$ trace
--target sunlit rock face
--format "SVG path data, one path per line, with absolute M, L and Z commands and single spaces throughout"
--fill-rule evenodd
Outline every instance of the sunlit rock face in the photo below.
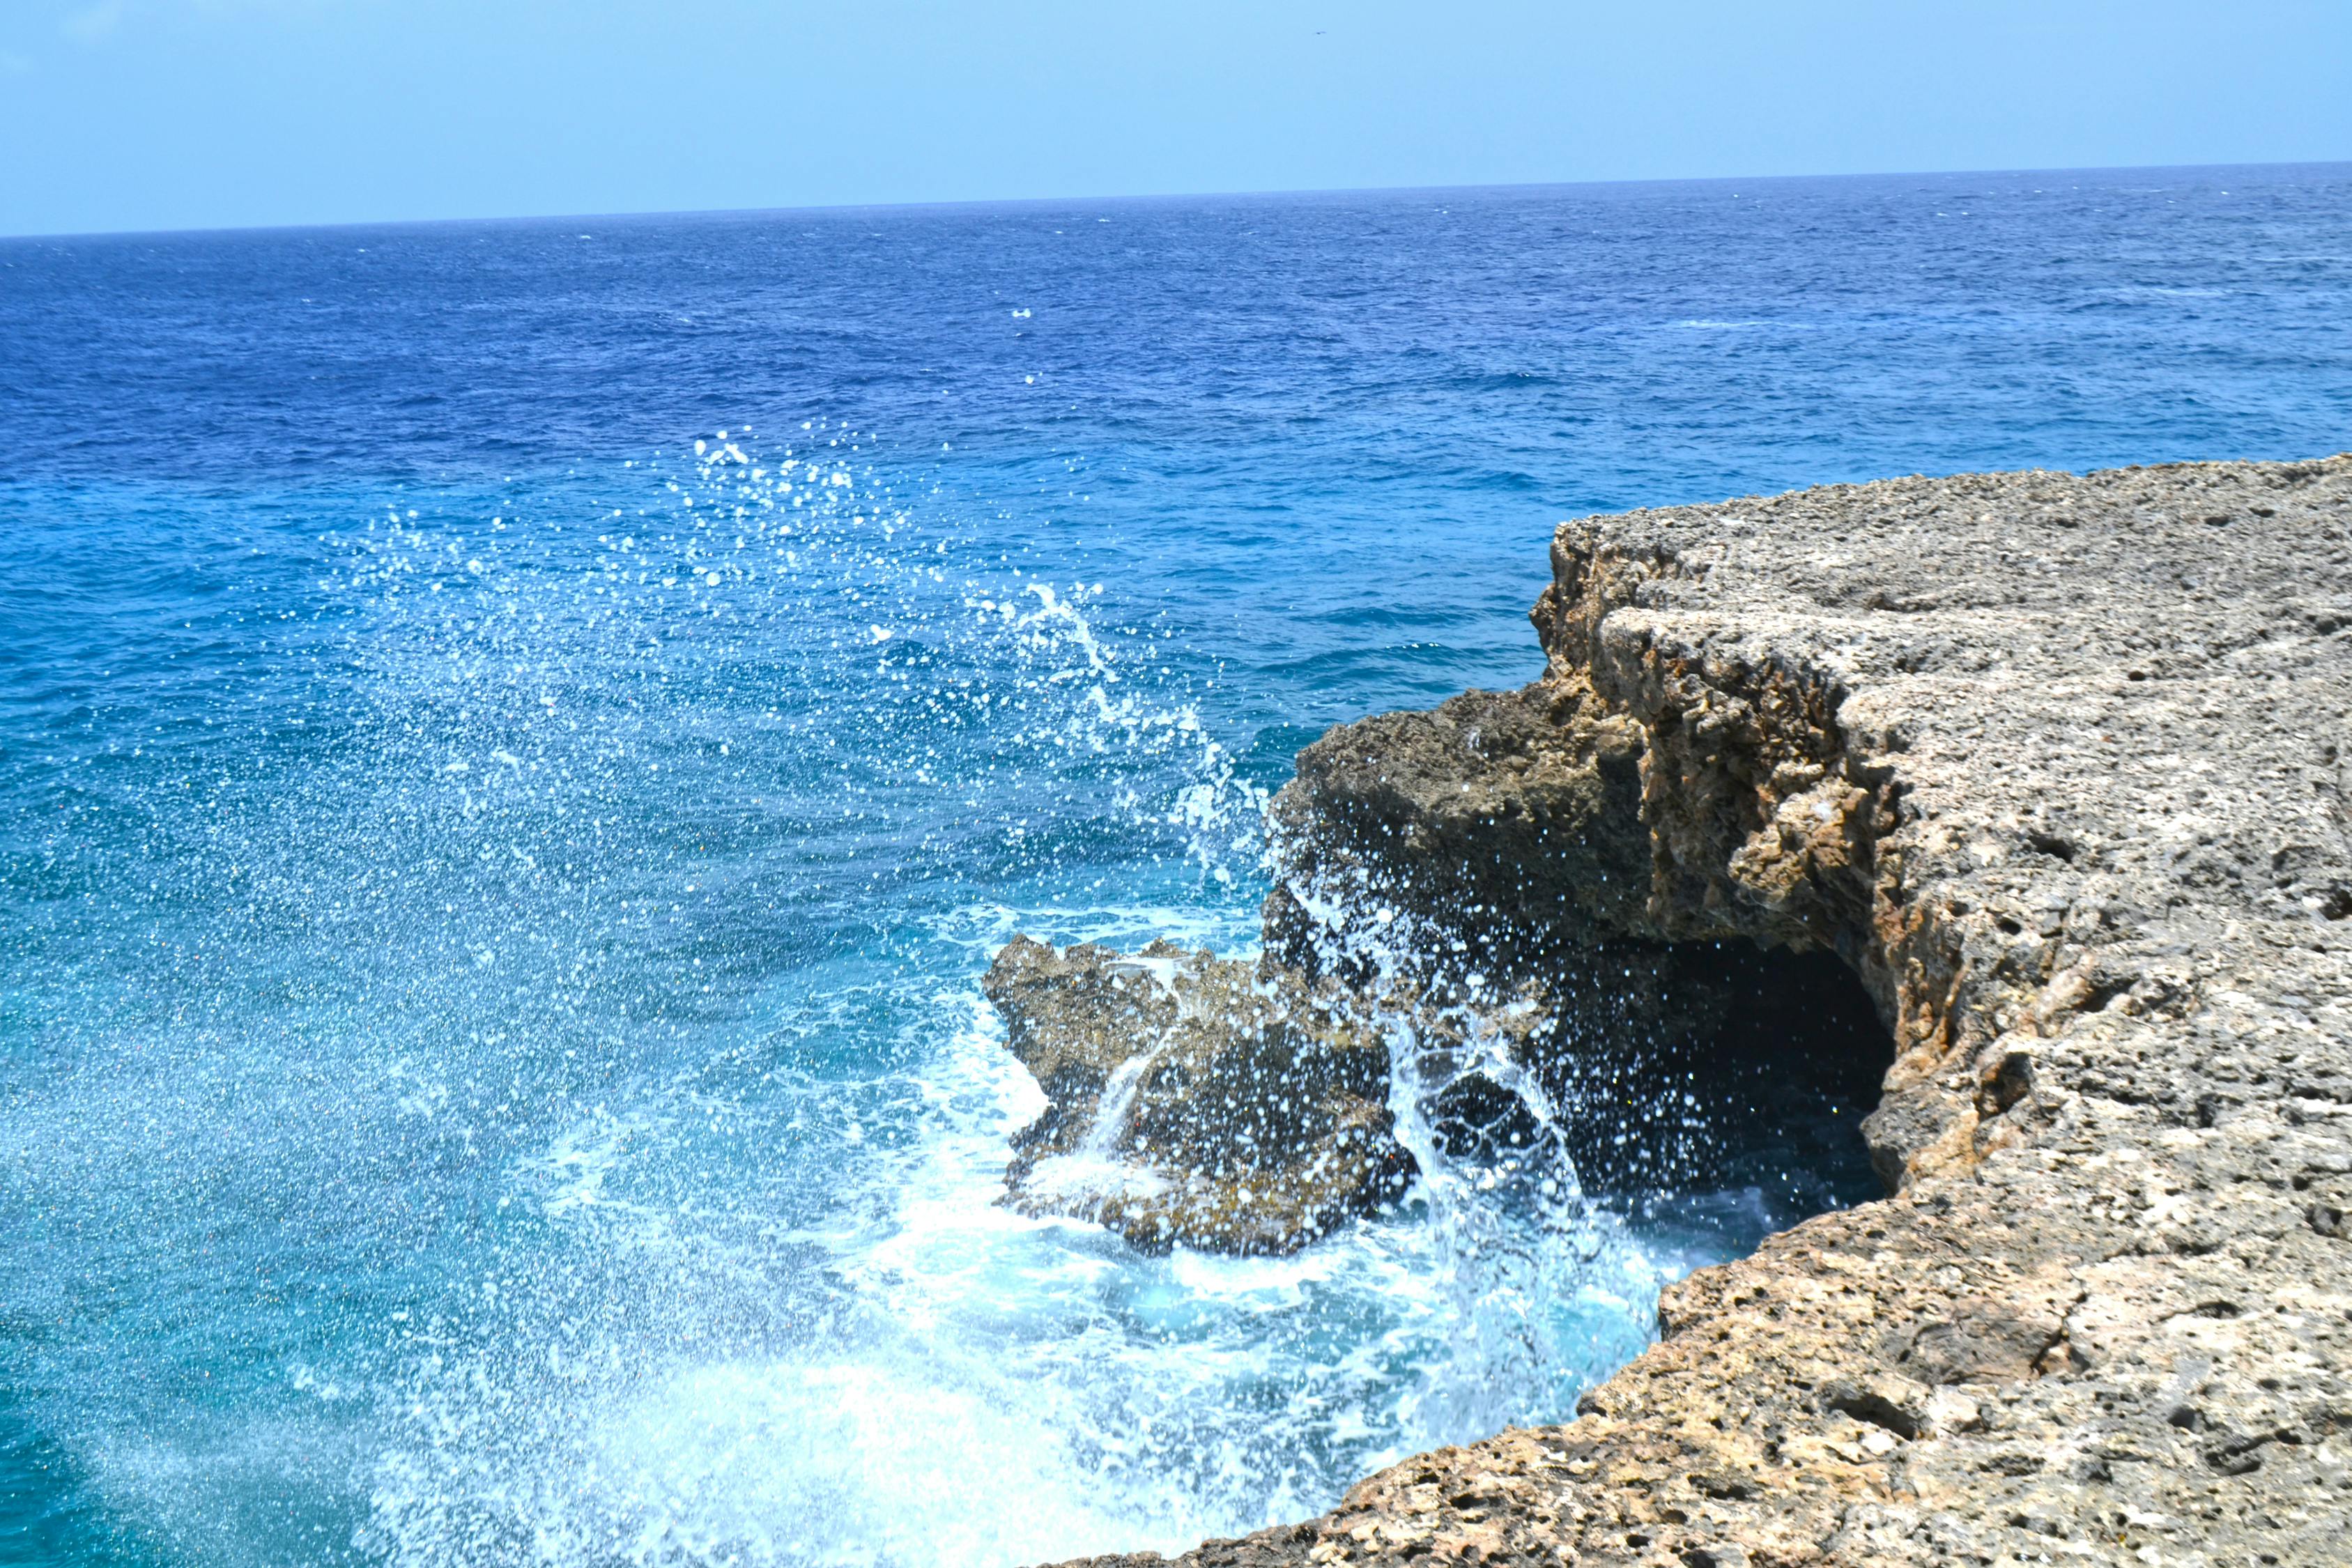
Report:
M 1335 1009 L 1336 997 L 1277 965 L 1221 960 L 1158 942 L 1132 957 L 1088 944 L 1060 950 L 1018 936 L 1002 951 L 982 984 L 1006 1022 L 1008 1045 L 1045 1091 L 1047 1110 L 1016 1137 L 1008 1198 L 1019 1210 L 1097 1220 L 1149 1251 L 1180 1246 L 1246 1255 L 1292 1252 L 1341 1223 L 1396 1200 L 1413 1174 L 1412 1158 L 1395 1139 L 1387 1103 L 1390 1058 L 1380 1034 Z

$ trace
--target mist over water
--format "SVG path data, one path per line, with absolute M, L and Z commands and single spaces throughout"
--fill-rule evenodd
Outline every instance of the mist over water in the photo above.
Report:
M 1555 1147 L 1507 1171 L 1443 1154 L 1420 1111 L 1452 1064 L 1401 1048 L 1393 1102 L 1426 1174 L 1406 1203 L 1283 1260 L 1140 1256 L 1097 1228 L 998 1206 L 1009 1136 L 1042 1105 L 976 984 L 1009 936 L 1255 949 L 1264 798 L 1324 723 L 1536 673 L 1525 613 L 1561 515 L 1899 470 L 2306 453 L 2338 447 L 2352 388 L 2343 171 L 1668 187 L 684 219 L 0 245 L 0 1558 L 130 1563 L 1006 1563 L 1229 1533 L 1323 1509 L 1362 1473 L 1418 1448 L 1550 1417 L 1646 1342 L 1658 1285 L 1844 1194 L 1808 1172 L 1734 1172 L 1656 1205 L 1589 1203 Z

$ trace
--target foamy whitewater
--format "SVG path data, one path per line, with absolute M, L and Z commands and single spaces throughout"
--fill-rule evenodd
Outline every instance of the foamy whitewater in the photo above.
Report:
M 977 984 L 1010 935 L 1255 951 L 1265 801 L 1323 725 L 1538 670 L 1525 615 L 1560 516 L 1914 469 L 2299 454 L 2338 446 L 2352 381 L 2344 169 L 1818 182 L 814 214 L 0 244 L 0 1561 L 142 1564 L 1004 1564 L 1192 1542 L 1314 1512 L 1383 1462 L 1513 1423 L 1552 1419 L 1649 1341 L 1660 1285 L 1855 1191 L 1840 1173 L 1745 1167 L 1675 1194 L 1592 1199 L 1551 1142 L 1507 1166 L 1448 1157 L 1423 1113 L 1458 1064 L 1400 1048 L 1391 1101 L 1423 1174 L 1404 1203 L 1282 1259 L 1141 1255 L 1091 1224 L 1023 1217 L 1000 1205 L 1010 1136 L 1043 1106 Z M 1116 1098 L 1066 1180 L 1118 1182 Z

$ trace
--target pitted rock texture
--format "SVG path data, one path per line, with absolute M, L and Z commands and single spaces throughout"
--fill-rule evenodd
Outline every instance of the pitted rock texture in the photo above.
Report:
M 1907 479 L 1564 523 L 1535 618 L 1549 663 L 1533 688 L 1344 727 L 1308 750 L 1280 806 L 1297 889 L 1268 907 L 1270 942 L 1294 944 L 1335 886 L 1460 910 L 1497 949 L 1539 953 L 1569 937 L 1718 938 L 1834 952 L 1862 974 L 1898 1048 L 1871 1134 L 1893 1197 L 1815 1218 L 1664 1293 L 1658 1344 L 1583 1400 L 1576 1420 L 1415 1458 L 1364 1481 L 1329 1516 L 1188 1553 L 1195 1564 L 1485 1563 L 1695 1565 L 2072 1563 L 2352 1564 L 2352 456 L 2319 461 Z
M 1385 1100 L 1390 1058 L 1378 1034 L 1351 1023 L 1297 974 L 1157 942 L 1130 958 L 1093 944 L 1059 950 L 1018 935 L 1000 952 L 982 985 L 1007 1024 L 1008 1046 L 1045 1091 L 1047 1110 L 1015 1137 L 1007 1199 L 1022 1211 L 1097 1220 L 1152 1252 L 1177 1247 L 1247 1254 L 1286 1254 L 1402 1194 L 1414 1173 L 1410 1154 L 1395 1140 Z

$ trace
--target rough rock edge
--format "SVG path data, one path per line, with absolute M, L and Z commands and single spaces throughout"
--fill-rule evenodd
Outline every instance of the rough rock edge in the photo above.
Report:
M 1596 922 L 1834 946 L 1865 976 L 1900 1047 L 1874 1130 L 1898 1194 L 1810 1221 L 1664 1293 L 1660 1343 L 1586 1397 L 1574 1422 L 1420 1456 L 1366 1479 L 1328 1516 L 1187 1552 L 1193 1564 L 1448 1562 L 1641 1563 L 1661 1568 L 2030 1561 L 2346 1563 L 2352 1492 L 2352 828 L 2341 750 L 2352 742 L 2352 458 L 1908 479 L 1564 523 L 1537 618 L 1550 664 L 1524 699 L 1635 746 L 1651 875 L 1637 913 L 1612 896 L 1584 912 Z M 1339 767 L 1318 787 L 1339 813 L 1393 781 Z M 1465 751 L 1458 795 L 1498 783 Z
M 1009 1048 L 1039 1082 L 1047 1110 L 1013 1137 L 1005 1202 L 1021 1212 L 1095 1220 L 1146 1252 L 1164 1253 L 1179 1246 L 1249 1256 L 1286 1254 L 1402 1196 L 1414 1172 L 1412 1157 L 1396 1140 L 1385 1102 L 1390 1057 L 1379 1034 L 1355 1026 L 1298 976 L 1269 963 L 1222 959 L 1158 941 L 1131 959 L 1091 943 L 1059 950 L 1018 934 L 1001 950 L 982 984 L 1006 1024 Z M 1130 1067 L 1113 1157 L 1124 1181 L 1066 1187 L 1049 1180 L 1057 1163 L 1081 1154 L 1117 1074 Z

